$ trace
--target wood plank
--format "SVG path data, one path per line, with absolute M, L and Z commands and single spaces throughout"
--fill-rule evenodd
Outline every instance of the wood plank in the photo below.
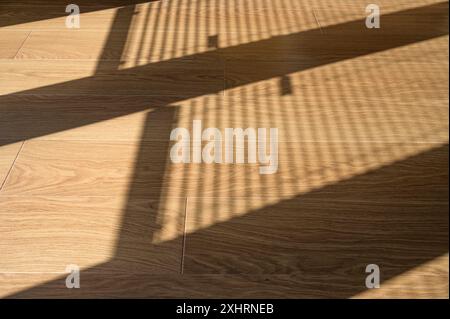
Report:
M 35 91 L 28 91 L 21 94 L 49 94 L 58 92 L 58 94 L 74 94 L 78 93 L 87 94 L 106 94 L 105 90 L 117 94 L 176 95 L 189 97 L 211 93 L 219 92 L 223 89 L 222 76 L 222 66 L 217 56 L 207 54 L 205 58 L 212 69 L 199 70 L 201 64 L 205 62 L 177 59 L 170 62 L 164 62 L 117 72 L 109 71 L 115 67 L 112 61 L 101 67 L 102 71 L 98 76 L 74 83 L 68 82 L 54 87 L 48 86 Z M 348 76 L 348 85 L 370 85 L 372 73 L 381 68 L 386 68 L 395 66 L 398 71 L 393 74 L 399 77 L 391 82 L 381 81 L 376 83 L 382 91 L 391 90 L 382 95 L 397 94 L 403 92 L 402 88 L 411 90 L 411 80 L 416 85 L 424 86 L 429 81 L 433 81 L 433 85 L 437 85 L 443 88 L 449 79 L 441 72 L 434 72 L 434 68 L 440 68 L 443 59 L 442 54 L 436 57 L 436 63 L 429 64 L 416 63 L 412 69 L 408 60 L 398 65 L 393 58 L 383 62 L 384 54 L 375 60 L 368 57 L 359 62 L 350 61 L 346 64 L 339 66 L 331 66 L 333 73 L 339 74 L 329 80 L 331 88 L 340 84 L 344 77 Z M 94 62 L 40 61 L 36 63 L 29 61 L 21 61 L 17 63 L 8 63 L 3 61 L 6 70 L 4 77 L 9 79 L 4 88 L 6 94 L 16 90 L 20 87 L 30 89 L 43 84 L 54 84 L 92 75 L 97 68 Z M 226 65 L 227 85 L 231 87 L 263 80 L 281 75 L 286 72 L 298 71 L 309 67 L 309 63 L 269 63 L 245 60 L 247 61 L 228 61 Z M 181 87 L 175 81 L 181 72 L 187 70 L 192 71 L 192 79 L 183 80 L 181 84 L 187 84 Z M 280 79 L 275 79 L 268 85 L 268 92 L 280 94 Z M 365 81 L 360 83 L 355 81 L 347 75 L 347 68 L 351 68 L 358 72 Z M 304 76 L 313 78 L 316 74 L 306 75 L 294 77 L 292 87 L 298 86 L 294 81 L 302 81 Z M 45 68 L 52 70 L 51 75 L 44 78 L 37 75 Z M 123 83 L 126 78 L 139 75 L 140 81 Z M 26 67 L 34 69 L 33 73 L 21 74 L 20 69 Z M 447 43 L 445 39 L 436 39 L 438 47 Z M 366 62 L 373 62 L 373 67 L 368 70 L 364 68 Z M 427 44 L 417 46 L 419 56 Z M 425 72 L 430 79 L 416 76 Z M 403 74 L 409 76 L 407 81 L 401 81 Z M 242 88 L 229 92 L 236 95 Z M 441 96 L 448 96 L 445 90 L 441 90 Z M 336 94 L 345 94 L 341 91 L 336 87 Z M 361 91 L 375 91 L 365 87 Z M 110 78 L 117 78 L 117 81 L 109 81 Z M 428 86 L 431 92 L 434 86 Z M 396 54 L 404 52 L 400 49 Z M 358 89 L 351 94 L 356 95 Z M 322 75 L 324 71 L 317 71 Z M 182 100 L 177 98 L 173 102 Z M 423 97 L 417 94 L 416 98 Z M 27 78 L 24 83 L 23 76 Z M 312 89 L 318 90 L 314 85 Z M 365 71 L 368 76 L 364 77 Z
M 170 202 L 164 203 L 148 198 L 103 196 L 99 197 L 85 196 L 60 197 L 56 196 L 39 197 L 33 196 L 5 196 L 1 194 L 0 199 L 0 209 L 2 213 L 0 217 L 0 238 L 2 254 L 9 257 L 0 259 L 0 273 L 8 274 L 23 273 L 51 274 L 65 271 L 67 265 L 76 264 L 82 269 L 96 266 L 98 271 L 106 273 L 178 273 L 180 269 L 182 235 L 184 228 L 184 198 L 180 200 L 174 198 Z M 163 236 L 168 236 L 169 230 L 174 240 L 163 243 Z M 170 225 L 163 225 L 167 220 L 171 221 Z
M 106 61 L 99 65 L 94 61 L 66 61 L 62 60 L 46 61 L 17 60 L 13 61 L 6 60 L 0 61 L 0 68 L 4 69 L 0 76 L 0 81 L 6 84 L 0 88 L 0 94 L 9 94 L 13 93 L 30 94 L 103 95 L 107 94 L 122 95 L 145 95 L 162 96 L 167 95 L 183 97 L 184 96 L 201 95 L 207 92 L 220 92 L 223 88 L 223 71 L 219 60 L 211 60 L 212 56 L 208 56 L 206 61 L 175 60 L 168 63 L 160 63 L 151 64 L 143 68 L 132 69 L 117 71 L 118 66 L 116 62 Z M 35 92 L 27 91 L 33 89 L 39 89 Z
M 130 192 L 138 196 L 157 198 L 165 194 L 183 197 L 247 197 L 253 194 L 256 200 L 248 203 L 250 208 L 258 208 L 269 205 L 278 200 L 287 199 L 341 181 L 433 148 L 440 144 L 411 143 L 362 144 L 352 143 L 280 143 L 278 164 L 276 174 L 260 175 L 260 168 L 268 164 L 250 164 L 173 164 L 169 158 L 170 144 L 166 141 L 148 141 L 140 143 L 135 142 L 55 141 L 35 140 L 26 142 L 3 190 L 4 195 L 115 196 L 124 196 Z M 436 200 L 440 195 L 443 171 L 433 167 L 428 169 L 428 174 L 436 180 L 436 193 L 429 191 L 424 185 L 422 190 L 429 201 Z M 394 189 L 398 179 L 384 180 L 367 179 L 366 184 L 375 186 L 380 184 Z M 389 194 L 392 200 L 404 200 L 405 194 L 393 191 Z M 421 177 L 421 172 L 410 172 L 407 178 L 413 180 Z M 378 193 L 364 194 L 376 198 Z M 422 169 L 427 169 L 427 163 L 422 163 Z
M 140 155 L 143 159 L 143 165 L 149 165 L 152 169 L 143 177 L 148 186 L 154 186 L 146 189 L 142 195 L 154 199 L 159 198 L 166 155 L 160 151 L 168 143 L 164 141 L 149 142 L 151 147 L 142 149 L 139 142 L 117 142 L 113 141 L 105 142 L 72 141 L 68 142 L 62 141 L 29 141 L 24 144 L 22 156 L 18 160 L 4 188 L 3 193 L 12 195 L 27 194 L 65 195 L 76 196 L 126 196 L 133 183 L 138 183 L 134 178 L 135 163 Z
M 7 275 L 0 276 L 0 293 L 2 297 L 17 298 L 120 298 L 125 295 L 131 298 L 216 298 L 220 299 L 247 298 L 346 298 L 354 292 L 353 287 L 345 279 L 334 283 L 340 289 L 331 289 L 330 285 L 325 284 L 318 288 L 319 283 L 313 278 L 304 277 L 298 274 L 278 275 L 205 274 L 201 275 L 186 274 L 182 275 L 141 275 L 135 276 L 126 274 L 111 276 L 92 271 L 86 271 L 82 274 L 83 282 L 83 289 L 66 289 L 64 283 L 65 277 L 51 277 L 43 275 Z M 384 287 L 370 293 L 377 293 L 379 298 L 401 298 L 407 296 L 411 298 L 448 298 L 448 286 L 445 282 L 448 272 L 443 266 L 432 268 L 424 267 L 425 271 L 417 271 L 411 276 L 414 284 L 390 286 L 389 290 Z

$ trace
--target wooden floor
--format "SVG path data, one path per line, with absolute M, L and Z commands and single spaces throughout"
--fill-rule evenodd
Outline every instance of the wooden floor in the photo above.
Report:
M 81 10 L 81 29 L 66 29 L 65 0 L 0 1 L 0 296 L 4 298 L 62 297 L 295 298 L 448 298 L 448 131 L 448 2 L 436 0 L 380 0 L 381 29 L 365 28 L 366 0 L 167 0 L 147 2 L 136 0 L 109 0 L 100 2 L 76 0 Z M 202 120 L 203 127 L 279 128 L 279 165 L 277 174 L 261 175 L 257 164 L 173 164 L 169 158 L 171 129 L 178 127 L 191 128 L 193 120 Z M 81 289 L 65 288 L 66 266 L 72 264 L 81 266 Z M 378 264 L 381 272 L 381 289 L 365 288 L 366 265 Z

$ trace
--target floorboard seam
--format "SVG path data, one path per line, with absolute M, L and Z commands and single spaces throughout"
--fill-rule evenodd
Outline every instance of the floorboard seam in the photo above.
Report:
M 323 30 L 317 16 L 314 8 L 312 8 L 312 12 L 314 16 L 316 22 L 319 28 L 321 33 L 323 34 Z
M 26 37 L 20 46 L 16 53 L 13 57 L 12 59 L 16 59 L 17 56 L 23 47 L 25 43 L 26 42 L 33 31 L 31 31 L 33 30 L 29 31 Z
M 184 218 L 183 230 L 182 247 L 181 258 L 180 273 L 183 274 L 184 272 L 184 259 L 185 255 L 186 239 L 186 230 L 187 218 L 187 214 L 188 208 L 187 210 L 188 202 L 188 197 L 185 197 L 185 201 Z
M 1 192 L 6 184 L 7 181 L 17 160 L 19 155 L 22 150 L 25 143 L 25 141 L 22 141 L 22 143 L 11 165 L 1 185 L 0 186 L 0 192 Z

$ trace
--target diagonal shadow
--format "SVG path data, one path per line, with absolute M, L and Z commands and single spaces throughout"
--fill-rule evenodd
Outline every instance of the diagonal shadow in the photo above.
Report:
M 323 204 L 329 199 L 329 194 L 357 188 L 363 180 L 397 181 L 399 167 L 408 166 L 426 170 L 430 162 L 439 168 L 437 175 L 439 192 L 430 198 L 438 203 L 424 227 L 416 227 L 421 216 L 402 213 L 403 207 L 391 207 L 382 217 L 387 218 L 396 215 L 396 223 L 388 223 L 389 229 L 383 236 L 383 247 L 396 247 L 396 251 L 379 249 L 372 234 L 387 226 L 380 217 L 369 213 L 367 224 L 333 221 L 345 233 L 355 235 L 352 251 L 344 257 L 338 253 L 342 242 L 330 243 L 314 253 L 312 249 L 289 254 L 269 254 L 257 250 L 252 254 L 237 252 L 237 259 L 249 258 L 248 264 L 269 263 L 275 260 L 280 264 L 289 264 L 281 274 L 294 278 L 290 283 L 288 279 L 275 282 L 263 276 L 253 280 L 235 274 L 235 281 L 228 284 L 202 281 L 194 282 L 186 275 L 181 278 L 175 278 L 168 275 L 153 275 L 146 266 L 164 246 L 171 247 L 171 243 L 152 244 L 152 235 L 157 229 L 158 211 L 165 200 L 162 187 L 167 164 L 168 136 L 176 120 L 177 107 L 155 107 L 147 119 L 122 221 L 115 257 L 107 263 L 83 271 L 82 278 L 86 289 L 71 292 L 64 288 L 64 280 L 58 279 L 10 297 L 51 296 L 57 297 L 118 296 L 143 296 L 150 297 L 173 296 L 232 296 L 225 291 L 238 292 L 245 296 L 269 296 L 262 291 L 271 289 L 273 295 L 295 297 L 326 293 L 330 277 L 336 279 L 338 289 L 328 292 L 334 296 L 348 297 L 362 290 L 359 266 L 376 257 L 387 267 L 385 278 L 390 278 L 448 251 L 446 222 L 448 197 L 442 193 L 446 171 L 441 165 L 448 162 L 448 148 L 439 149 L 351 180 L 342 182 L 300 197 L 302 202 L 288 201 L 256 211 L 252 211 L 242 218 L 263 221 L 267 210 L 276 212 L 280 207 L 291 206 L 296 208 L 287 212 L 294 214 L 304 201 L 317 200 L 322 203 L 323 211 L 313 218 L 311 229 L 316 229 L 315 239 L 337 236 L 331 229 L 322 230 L 322 222 L 335 208 Z M 438 4 L 390 14 L 383 17 L 384 28 L 374 35 L 361 28 L 365 21 L 354 21 L 322 29 L 322 41 L 309 41 L 317 35 L 317 29 L 170 60 L 119 71 L 106 65 L 99 67 L 95 76 L 0 97 L 2 111 L 6 115 L 1 121 L 0 135 L 5 137 L 2 143 L 10 143 L 96 122 L 146 109 L 151 105 L 166 106 L 187 99 L 208 94 L 220 93 L 224 88 L 221 76 L 195 76 L 184 82 L 175 76 L 167 76 L 166 71 L 177 65 L 197 61 L 215 61 L 201 67 L 216 69 L 216 62 L 231 59 L 237 61 L 242 57 L 251 57 L 267 47 L 280 47 L 280 60 L 283 60 L 283 47 L 297 45 L 300 52 L 304 52 L 302 60 L 279 67 L 263 69 L 255 73 L 244 73 L 231 69 L 226 88 L 232 88 L 300 71 L 437 37 L 448 34 L 446 16 L 430 22 L 428 15 L 448 5 Z M 69 92 L 74 95 L 108 91 L 117 94 L 130 94 L 119 85 L 122 79 L 128 80 L 139 79 L 141 86 L 149 90 L 144 104 L 122 106 L 120 100 L 111 106 L 112 113 L 81 109 L 82 116 L 73 118 L 62 109 L 58 113 L 58 107 L 46 108 L 44 113 L 39 103 L 29 102 L 19 119 L 14 99 L 24 101 L 26 95 L 51 95 L 57 92 Z M 418 191 L 405 185 L 397 185 L 387 188 L 374 186 L 370 191 L 381 194 L 379 203 L 385 209 L 393 191 Z M 203 256 L 199 259 L 186 260 L 194 272 L 215 273 L 215 269 L 203 266 L 213 263 Z M 352 52 L 348 50 L 349 42 L 335 43 L 332 36 L 343 28 L 362 30 L 351 35 Z M 308 272 L 294 263 L 291 259 L 309 259 L 311 268 L 327 263 L 327 268 L 309 278 Z M 221 224 L 188 236 L 188 242 L 205 241 L 204 234 L 215 237 L 216 229 L 222 228 Z M 234 240 L 251 230 L 243 228 L 224 234 L 231 246 L 239 244 Z M 429 32 L 408 33 L 409 23 L 422 23 Z M 19 123 L 33 130 L 10 133 L 11 123 Z M 152 79 L 177 78 L 175 82 L 166 83 L 162 86 Z M 423 194 L 435 193 L 436 185 L 424 185 Z M 192 90 L 188 80 L 201 81 L 200 89 Z M 419 250 L 412 251 L 407 244 L 422 242 Z M 349 209 L 349 217 L 365 214 L 356 207 L 356 211 Z M 404 233 L 403 225 L 414 225 L 416 231 Z M 278 250 L 275 243 L 263 248 L 264 252 Z M 214 257 L 224 261 L 226 254 L 221 255 L 219 246 Z M 361 256 L 361 264 L 349 264 L 355 256 Z M 398 241 L 406 243 L 397 247 L 391 243 Z M 240 218 L 228 222 L 241 224 Z M 250 69 L 253 60 L 245 59 Z M 296 228 L 301 233 L 300 219 Z M 172 85 L 169 92 L 166 88 L 168 83 Z M 141 198 L 147 199 L 140 207 Z M 242 287 L 253 287 L 253 292 Z M 130 18 L 125 14 L 119 20 Z M 289 241 L 279 244 L 290 246 Z M 79 107 L 76 100 L 72 107 Z M 165 137 L 156 141 L 155 136 Z M 153 169 L 147 168 L 149 162 Z M 372 223 L 371 217 L 378 221 Z M 402 23 L 398 23 L 400 14 Z

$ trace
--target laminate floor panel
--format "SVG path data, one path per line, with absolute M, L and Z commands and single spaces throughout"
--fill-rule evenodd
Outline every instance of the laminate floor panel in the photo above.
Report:
M 133 197 L 129 202 L 126 197 L 96 196 L 15 196 L 1 195 L 0 200 L 2 215 L 1 231 L 2 235 L 1 249 L 4 256 L 9 256 L 0 260 L 0 269 L 2 273 L 65 273 L 67 265 L 75 264 L 84 269 L 108 263 L 106 267 L 98 267 L 98 271 L 109 275 L 130 271 L 136 273 L 179 273 L 182 246 L 181 242 L 184 216 L 184 200 L 172 199 L 170 204 L 160 204 L 157 199 Z M 163 230 L 160 221 L 171 217 L 178 221 L 171 230 L 180 238 L 167 244 L 157 244 Z M 127 220 L 122 219 L 123 210 L 128 212 Z M 114 258 L 119 250 L 125 253 L 119 258 Z M 116 242 L 119 233 L 122 243 L 117 247 Z

